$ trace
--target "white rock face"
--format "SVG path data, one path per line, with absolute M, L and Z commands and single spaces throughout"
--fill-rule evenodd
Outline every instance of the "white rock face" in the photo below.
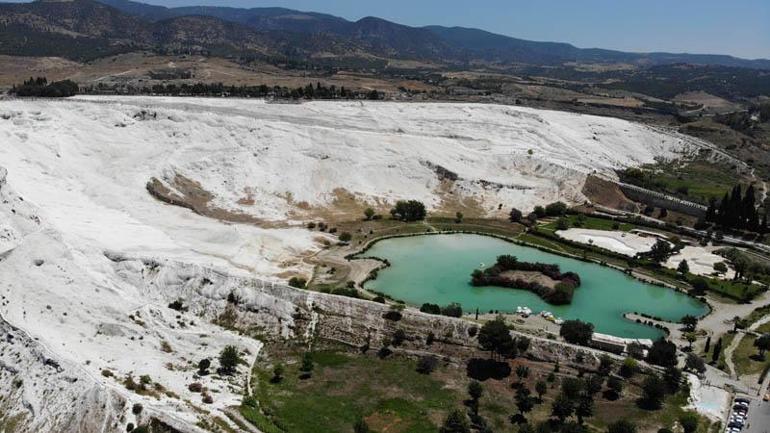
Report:
M 566 230 L 556 232 L 556 234 L 566 239 L 585 244 L 592 245 L 625 255 L 631 257 L 639 253 L 649 252 L 658 239 L 650 236 L 644 237 L 636 234 L 620 231 L 610 231 L 590 229 L 575 228 L 571 228 Z
M 213 205 L 267 220 L 286 221 L 299 202 L 318 207 L 330 205 L 341 187 L 365 201 L 391 202 L 403 198 L 416 198 L 434 207 L 441 203 L 436 166 L 457 174 L 453 193 L 477 199 L 492 214 L 499 203 L 524 209 L 555 200 L 582 201 L 581 189 L 587 173 L 649 162 L 697 147 L 697 142 L 620 120 L 494 105 L 319 102 L 297 105 L 273 105 L 253 100 L 162 98 L 83 98 L 61 101 L 37 100 L 0 100 L 0 270 L 0 328 L 16 342 L 0 345 L 0 389 L 4 389 L 0 412 L 22 418 L 22 432 L 118 432 L 153 415 L 192 432 L 201 413 L 190 405 L 202 406 L 223 419 L 224 407 L 238 403 L 246 369 L 235 383 L 193 377 L 197 359 L 216 356 L 225 345 L 236 344 L 252 362 L 262 346 L 258 341 L 230 333 L 201 317 L 168 309 L 168 293 L 185 293 L 201 302 L 194 306 L 209 317 L 224 306 L 226 293 L 206 293 L 202 272 L 187 272 L 188 267 L 218 268 L 232 275 L 261 277 L 274 280 L 288 269 L 310 270 L 298 257 L 319 250 L 315 235 L 299 227 L 275 229 L 222 222 L 155 200 L 144 187 L 153 176 L 166 181 L 182 174 L 213 195 Z M 128 374 L 136 378 L 146 374 L 174 395 L 160 392 L 159 399 L 137 395 L 119 383 Z M 213 404 L 207 405 L 186 387 L 195 380 L 216 391 Z M 292 303 L 253 299 L 254 305 L 281 309 L 280 317 L 291 317 Z M 174 274 L 147 275 L 149 259 L 169 264 Z M 133 403 L 144 405 L 144 418 L 130 414 Z M 111 370 L 115 377 L 104 377 L 102 370 Z

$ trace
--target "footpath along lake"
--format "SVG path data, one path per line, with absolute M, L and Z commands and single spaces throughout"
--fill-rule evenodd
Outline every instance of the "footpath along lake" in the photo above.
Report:
M 593 323 L 597 332 L 628 338 L 656 338 L 662 335 L 660 330 L 624 319 L 622 313 L 631 312 L 644 313 L 677 322 L 685 315 L 699 316 L 708 312 L 708 307 L 700 301 L 669 288 L 647 284 L 614 269 L 518 245 L 488 236 L 464 234 L 418 236 L 387 239 L 377 242 L 363 256 L 373 256 L 388 260 L 392 266 L 380 271 L 377 278 L 366 283 L 365 288 L 383 293 L 416 306 L 427 302 L 443 306 L 452 302 L 461 303 L 464 312 L 497 310 L 501 312 L 515 312 L 517 306 L 528 306 L 536 314 L 545 309 L 564 319 L 579 319 Z M 501 254 L 515 255 L 521 261 L 559 264 L 562 272 L 572 271 L 579 274 L 581 282 L 570 305 L 556 306 L 548 304 L 529 291 L 497 287 L 474 287 L 469 284 L 472 270 L 491 266 Z

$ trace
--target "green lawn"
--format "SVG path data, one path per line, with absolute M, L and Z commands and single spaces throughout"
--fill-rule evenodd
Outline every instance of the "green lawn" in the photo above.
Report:
M 754 346 L 755 336 L 751 335 L 745 335 L 733 353 L 733 361 L 735 365 L 736 371 L 740 376 L 747 375 L 760 374 L 764 368 L 770 364 L 770 357 L 766 357 L 764 361 L 754 359 L 754 356 L 758 354 L 757 350 Z M 760 334 L 770 332 L 770 324 L 765 324 L 756 329 Z
M 627 222 L 614 221 L 609 219 L 592 217 L 580 214 L 581 215 L 575 215 L 571 214 L 563 217 L 567 222 L 570 228 L 581 228 L 611 231 L 609 230 L 629 231 L 637 227 L 636 226 Z M 553 232 L 557 230 L 557 221 L 556 219 L 539 227 L 540 229 Z
M 258 420 L 260 426 L 264 426 L 264 421 L 269 421 L 286 432 L 299 433 L 338 433 L 351 432 L 355 421 L 362 416 L 374 430 L 400 431 L 434 433 L 437 429 L 436 420 L 441 420 L 448 409 L 457 407 L 462 399 L 453 391 L 444 387 L 443 383 L 430 376 L 420 374 L 415 371 L 416 362 L 392 359 L 381 360 L 373 357 L 356 356 L 331 352 L 319 352 L 314 355 L 315 367 L 311 378 L 299 379 L 298 362 L 287 366 L 284 380 L 277 384 L 270 382 L 271 372 L 259 368 L 255 370 L 256 379 L 255 393 L 265 412 L 270 415 L 271 420 L 261 414 L 247 418 Z M 274 431 L 259 427 L 267 433 Z
M 684 164 L 680 162 L 664 163 L 645 166 L 642 171 L 643 178 L 629 178 L 622 176 L 622 180 L 647 188 L 664 192 L 706 204 L 712 198 L 719 200 L 741 180 L 737 175 L 734 169 L 723 164 L 716 164 L 702 160 L 695 160 Z

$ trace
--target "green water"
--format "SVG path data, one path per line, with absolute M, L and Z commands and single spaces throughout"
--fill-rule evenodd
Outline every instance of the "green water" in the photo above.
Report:
M 630 277 L 619 271 L 606 267 L 548 253 L 485 236 L 460 234 L 392 238 L 378 242 L 365 254 L 390 260 L 391 266 L 381 271 L 376 279 L 368 282 L 365 287 L 417 306 L 427 302 L 443 305 L 453 302 L 461 303 L 465 312 L 497 310 L 503 312 L 515 312 L 517 306 L 528 306 L 535 313 L 546 310 L 564 319 L 579 319 L 593 323 L 597 332 L 628 338 L 656 338 L 662 335 L 659 330 L 624 319 L 622 315 L 626 312 L 638 312 L 660 317 L 666 320 L 677 321 L 687 314 L 698 316 L 707 312 L 707 306 L 697 300 L 671 289 L 647 284 Z M 478 267 L 492 265 L 500 254 L 511 254 L 523 261 L 559 264 L 562 272 L 571 271 L 580 274 L 582 285 L 576 290 L 572 304 L 563 306 L 555 306 L 548 304 L 529 291 L 496 287 L 474 287 L 469 284 L 471 272 Z

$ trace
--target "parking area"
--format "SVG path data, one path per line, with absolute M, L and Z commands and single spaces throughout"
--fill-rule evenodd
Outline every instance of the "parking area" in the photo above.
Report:
M 766 402 L 759 399 L 753 399 L 750 403 L 745 427 L 741 433 L 770 433 L 770 402 Z

